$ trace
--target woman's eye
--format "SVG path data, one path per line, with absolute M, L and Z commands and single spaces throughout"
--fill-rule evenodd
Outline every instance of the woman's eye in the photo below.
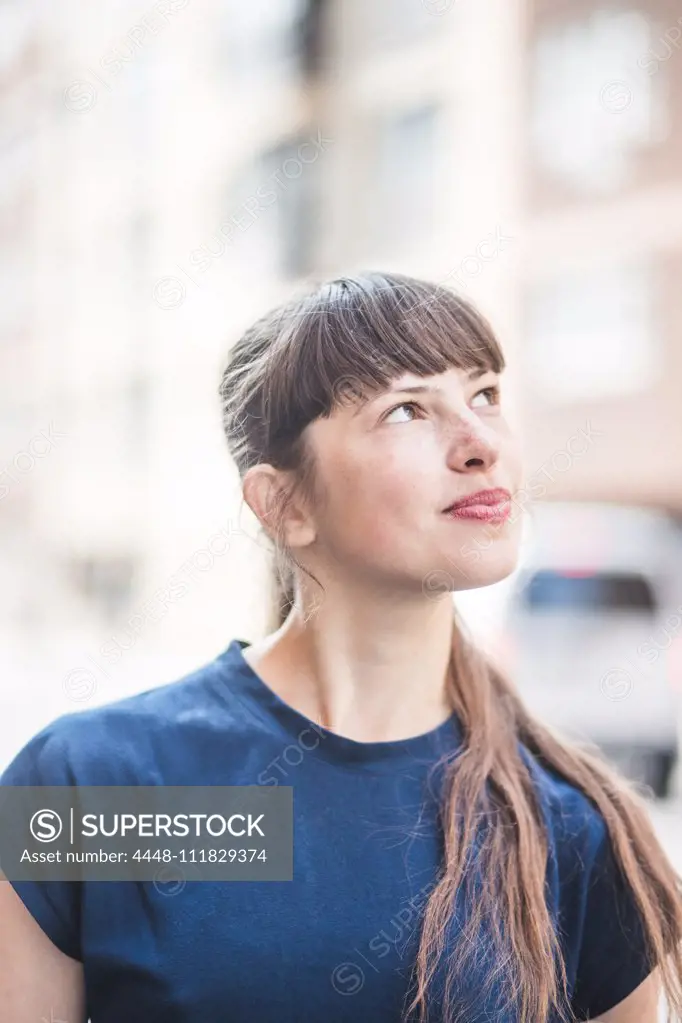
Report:
M 472 406 L 478 396 L 480 395 L 484 395 L 489 399 L 487 404 L 492 405 L 499 404 L 500 398 L 500 387 L 497 385 L 493 385 L 489 387 L 484 388 L 477 393 L 472 400 Z
M 389 411 L 384 418 L 384 421 L 390 421 L 390 417 L 400 410 L 408 408 L 409 409 L 418 409 L 419 407 L 415 402 L 405 402 L 396 406 Z M 399 422 L 402 420 L 392 420 L 395 422 Z M 410 419 L 401 421 L 412 421 L 413 420 Z

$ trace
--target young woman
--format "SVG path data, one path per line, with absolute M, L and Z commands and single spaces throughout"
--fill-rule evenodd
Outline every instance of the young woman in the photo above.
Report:
M 590 749 L 569 742 L 530 716 L 514 689 L 471 643 L 454 611 L 452 591 L 491 584 L 510 574 L 517 560 L 521 510 L 514 497 L 522 481 L 521 457 L 501 401 L 502 352 L 483 316 L 445 288 L 396 274 L 369 273 L 333 280 L 261 318 L 233 347 L 220 387 L 226 437 L 242 480 L 244 498 L 273 544 L 280 593 L 272 629 L 259 643 L 233 638 L 222 652 L 185 678 L 104 706 L 63 715 L 34 736 L 4 772 L 4 784 L 286 785 L 294 795 L 294 873 L 291 882 L 188 882 L 171 896 L 152 883 L 2 882 L 0 978 L 2 1017 L 15 1023 L 91 1018 L 94 1023 L 206 1022 L 398 1023 L 402 1020 L 520 1023 L 599 1019 L 613 1023 L 656 1023 L 660 994 L 682 1014 L 682 899 L 680 881 L 655 838 L 642 796 Z

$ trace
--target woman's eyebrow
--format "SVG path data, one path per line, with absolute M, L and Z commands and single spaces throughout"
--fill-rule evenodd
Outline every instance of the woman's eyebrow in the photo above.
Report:
M 438 393 L 442 393 L 442 388 L 432 385 L 415 384 L 413 385 L 409 384 L 391 388 L 386 393 L 403 392 L 407 391 L 415 393 L 423 393 L 427 392 Z M 468 376 L 469 380 L 474 380 L 492 371 L 489 367 L 476 367 L 469 371 Z
M 431 393 L 440 394 L 444 393 L 442 388 L 434 385 L 424 384 L 408 384 L 400 386 L 394 386 L 383 391 L 364 401 L 353 410 L 352 416 L 355 416 L 370 404 L 379 398 L 384 397 L 388 394 L 399 393 Z M 489 372 L 495 372 L 491 367 L 475 367 L 467 373 L 469 380 L 474 380 L 484 375 Z

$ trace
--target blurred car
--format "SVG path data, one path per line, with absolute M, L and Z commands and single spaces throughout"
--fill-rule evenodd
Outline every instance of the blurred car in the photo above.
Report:
M 682 530 L 670 516 L 655 510 L 612 505 L 547 502 L 533 509 L 522 559 L 509 592 L 501 641 L 496 646 L 529 711 L 571 737 L 593 741 L 629 777 L 650 786 L 657 797 L 667 794 L 679 751 L 681 618 L 679 612 L 682 599 Z

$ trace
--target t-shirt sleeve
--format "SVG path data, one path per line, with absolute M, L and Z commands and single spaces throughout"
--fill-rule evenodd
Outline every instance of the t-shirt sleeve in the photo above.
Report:
M 643 919 L 637 907 L 634 894 L 617 862 L 605 822 L 600 815 L 595 826 L 599 833 L 597 851 L 586 884 L 584 925 L 572 1002 L 572 1008 L 578 1020 L 592 1020 L 619 1004 L 639 986 L 654 969 L 655 961 L 648 945 Z
M 3 873 L 2 879 L 9 882 L 28 910 L 47 936 L 59 950 L 74 959 L 81 960 L 80 920 L 80 881 L 42 881 L 6 879 Z M 67 714 L 45 727 L 26 743 L 0 775 L 0 786 L 76 785 L 69 762 L 68 748 L 62 726 Z

